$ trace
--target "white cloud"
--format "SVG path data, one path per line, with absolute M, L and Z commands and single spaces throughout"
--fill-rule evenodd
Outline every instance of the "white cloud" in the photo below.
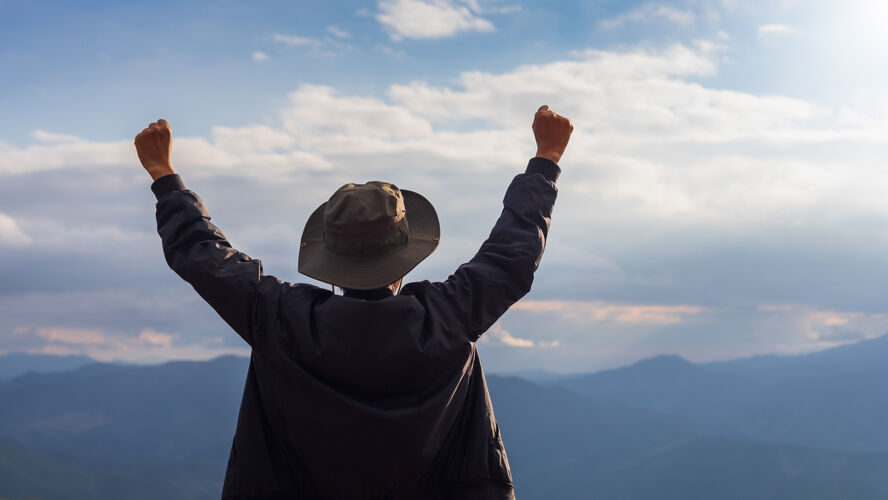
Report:
M 884 143 L 882 120 L 846 119 L 847 126 L 837 127 L 833 110 L 800 100 L 707 88 L 694 80 L 716 74 L 721 50 L 715 45 L 699 41 L 696 45 L 622 51 L 585 50 L 574 53 L 575 58 L 543 64 L 521 66 L 504 73 L 467 72 L 460 75 L 453 86 L 441 87 L 418 81 L 392 85 L 384 98 L 343 94 L 328 86 L 304 85 L 291 93 L 273 123 L 232 128 L 215 127 L 210 138 L 176 137 L 174 152 L 177 162 L 193 179 L 223 173 L 276 182 L 300 172 L 353 168 L 360 172 L 360 155 L 412 155 L 411 164 L 433 165 L 440 161 L 458 161 L 454 169 L 496 169 L 519 163 L 529 152 L 528 112 L 546 102 L 574 120 L 576 130 L 564 159 L 586 166 L 565 189 L 583 194 L 599 203 L 647 217 L 772 218 L 772 211 L 794 206 L 809 207 L 838 190 L 853 189 L 846 163 L 838 165 L 809 154 L 810 145 L 834 142 L 865 144 Z M 22 147 L 0 146 L 0 176 L 64 168 L 97 169 L 132 164 L 134 156 L 132 142 L 104 143 L 81 141 Z M 799 155 L 790 160 L 782 154 L 766 160 L 760 157 L 777 148 L 799 148 Z M 844 203 L 876 203 L 868 188 L 866 196 Z M 863 159 L 856 168 L 876 165 Z M 705 155 L 695 152 L 708 147 Z
M 142 230 L 136 230 L 106 223 L 100 224 L 90 221 L 80 221 L 76 223 L 62 222 L 57 218 L 43 217 L 39 218 L 25 217 L 20 222 L 32 232 L 33 236 L 24 235 L 26 239 L 26 244 L 35 249 L 52 250 L 62 248 L 67 248 L 66 253 L 70 255 L 98 255 L 128 245 L 136 244 L 151 245 L 156 242 L 156 233 Z M 3 217 L 0 213 L 0 247 L 3 240 Z
M 561 341 L 555 340 L 541 342 L 515 337 L 509 331 L 504 328 L 500 322 L 496 322 L 486 333 L 484 333 L 479 341 L 486 344 L 499 345 L 521 348 L 531 348 L 536 347 L 540 348 L 551 347 L 558 347 Z
M 494 7 L 493 6 L 485 8 L 485 13 L 498 14 L 510 14 L 523 11 L 523 7 L 520 5 L 508 5 L 504 6 Z
M 157 325 L 169 321 L 180 322 L 190 318 L 189 332 L 205 330 L 216 332 L 230 330 L 201 300 L 190 288 L 166 287 L 154 283 L 138 288 L 116 288 L 96 290 L 69 288 L 54 292 L 23 292 L 15 294 L 6 294 L 0 297 L 0 341 L 9 340 L 4 334 L 9 331 L 17 335 L 29 333 L 38 328 L 51 329 L 98 330 L 104 332 L 121 332 L 132 328 L 132 322 L 139 324 L 138 330 L 151 327 L 157 330 L 167 329 Z M 158 242 L 155 237 L 152 254 L 160 260 L 161 265 L 153 268 L 157 272 L 168 271 L 162 264 Z M 203 313 L 195 319 L 195 312 Z M 16 347 L 2 344 L 3 348 Z M 190 336 L 187 340 L 194 341 Z
M 175 136 L 173 149 L 177 168 L 185 168 L 191 177 L 199 178 L 216 175 L 223 172 L 263 180 L 273 180 L 297 170 L 324 170 L 330 168 L 330 162 L 318 155 L 291 148 L 296 139 L 283 130 L 259 125 L 249 125 L 236 129 L 214 126 L 211 140 L 200 138 Z M 0 177 L 11 175 L 25 175 L 44 171 L 71 170 L 87 171 L 93 173 L 130 172 L 137 175 L 140 170 L 132 140 L 116 142 L 66 142 L 17 148 L 0 144 Z M 128 183 L 132 184 L 143 180 L 142 176 L 134 175 L 128 178 Z M 176 125 L 172 123 L 174 134 Z
M 251 125 L 235 128 L 217 126 L 213 127 L 211 135 L 214 143 L 218 148 L 231 153 L 243 154 L 256 153 L 268 153 L 278 150 L 292 149 L 295 140 L 293 136 L 281 130 L 263 125 Z
M 342 41 L 342 35 L 347 33 L 334 27 L 329 27 L 334 29 L 338 35 L 334 38 L 329 37 L 319 38 L 315 38 L 292 35 L 278 34 L 271 35 L 271 40 L 293 47 L 299 47 L 304 49 L 306 54 L 319 57 L 334 57 L 339 55 L 346 51 L 353 50 L 352 46 Z
M 291 46 L 318 46 L 322 44 L 322 40 L 313 38 L 281 34 L 272 34 L 272 40 Z
M 147 328 L 142 330 L 137 338 L 139 342 L 152 346 L 170 347 L 173 341 L 177 336 L 177 335 L 158 332 L 150 328 Z
M 65 344 L 100 344 L 106 341 L 103 331 L 97 330 L 75 329 L 60 327 L 52 328 L 39 328 L 35 329 L 35 334 L 47 340 L 51 343 L 57 342 Z
M 757 34 L 760 36 L 780 35 L 791 34 L 796 30 L 794 28 L 788 25 L 782 24 L 766 24 L 758 27 Z
M 0 213 L 0 248 L 5 247 L 19 247 L 31 245 L 32 239 L 19 226 L 15 219 L 1 212 Z
M 660 22 L 664 22 L 684 27 L 692 26 L 695 22 L 695 14 L 691 11 L 679 9 L 665 4 L 655 3 L 647 3 L 629 12 L 621 14 L 615 17 L 599 21 L 599 26 L 603 29 L 618 29 L 629 23 L 638 23 L 647 24 Z
M 693 305 L 660 305 L 611 303 L 599 301 L 529 300 L 519 302 L 512 307 L 516 310 L 537 313 L 551 313 L 578 323 L 591 326 L 600 322 L 612 322 L 628 324 L 642 324 L 665 325 L 678 324 L 684 322 L 687 317 L 699 315 L 707 311 L 707 308 Z
M 713 101 L 708 98 L 706 90 L 696 85 L 682 83 L 671 76 L 706 76 L 716 73 L 715 46 L 701 43 L 696 49 L 678 45 L 659 51 L 640 50 L 625 52 L 590 50 L 575 52 L 576 60 L 559 61 L 543 65 L 526 65 L 502 74 L 471 72 L 462 73 L 457 80 L 457 87 L 433 87 L 423 82 L 391 85 L 388 94 L 393 101 L 419 115 L 435 121 L 454 122 L 471 119 L 484 119 L 493 127 L 515 127 L 526 121 L 527 109 L 536 109 L 540 103 L 547 103 L 573 119 L 576 125 L 598 127 L 607 125 L 605 132 L 610 133 L 628 123 L 652 125 L 656 115 L 644 114 L 645 107 L 660 108 L 660 115 L 665 117 L 664 107 L 693 105 L 693 100 L 705 98 L 700 104 L 708 108 L 731 101 L 731 96 L 712 92 Z M 738 92 L 736 98 L 759 99 Z M 684 114 L 667 113 L 678 119 Z M 686 134 L 687 128 L 679 128 L 677 132 Z
M 453 86 L 441 87 L 418 81 L 392 85 L 384 98 L 343 94 L 328 86 L 304 85 L 291 93 L 274 121 L 266 125 L 214 128 L 210 139 L 176 136 L 174 154 L 178 165 L 193 179 L 223 173 L 276 182 L 300 172 L 353 168 L 360 173 L 361 155 L 412 155 L 411 164 L 430 165 L 457 160 L 454 169 L 501 169 L 521 161 L 529 152 L 528 115 L 543 102 L 573 119 L 576 129 L 564 160 L 586 166 L 565 189 L 589 196 L 598 203 L 640 215 L 657 217 L 772 218 L 772 211 L 791 206 L 804 207 L 819 203 L 828 194 L 851 188 L 846 163 L 838 165 L 809 154 L 809 145 L 833 142 L 871 144 L 884 142 L 882 120 L 846 120 L 848 126 L 836 127 L 833 110 L 799 100 L 707 88 L 693 80 L 717 73 L 720 47 L 702 41 L 694 46 L 676 45 L 659 50 L 643 49 L 619 51 L 586 50 L 574 53 L 575 59 L 519 67 L 504 73 L 467 72 L 460 75 Z M 64 168 L 99 169 L 133 164 L 134 150 L 130 140 L 121 143 L 65 142 L 19 148 L 0 145 L 0 176 Z M 798 157 L 760 158 L 776 148 L 800 148 Z M 695 152 L 708 147 L 705 155 Z M 872 164 L 862 161 L 856 168 Z
M 147 362 L 155 362 L 181 359 L 204 360 L 224 355 L 249 356 L 249 349 L 245 347 L 223 347 L 198 343 L 192 344 L 177 343 L 180 335 L 160 332 L 150 328 L 142 329 L 137 336 L 129 336 L 100 329 L 77 329 L 62 327 L 42 327 L 40 328 L 19 328 L 19 335 L 32 335 L 46 341 L 43 345 L 18 349 L 24 352 L 57 355 L 85 355 L 100 361 Z
M 340 38 L 348 38 L 351 36 L 349 32 L 336 26 L 332 25 L 327 27 L 327 31 L 334 36 Z
M 303 148 L 326 153 L 346 152 L 391 151 L 399 149 L 399 143 L 413 139 L 427 139 L 433 136 L 433 129 L 430 122 L 413 114 L 409 109 L 387 103 L 377 98 L 339 95 L 332 87 L 311 85 L 304 85 L 288 96 L 288 106 L 280 112 L 281 125 L 286 132 L 292 135 Z
M 374 51 L 391 56 L 397 59 L 403 59 L 407 57 L 407 53 L 404 51 L 399 49 L 395 49 L 389 46 L 379 44 L 374 47 Z
M 418 39 L 431 39 L 452 36 L 461 32 L 491 32 L 496 29 L 491 22 L 477 15 L 480 9 L 474 0 L 380 0 L 376 18 L 388 32 L 393 41 L 405 38 Z
M 259 62 L 263 62 L 269 60 L 269 56 L 265 53 L 260 51 L 255 51 L 252 55 L 252 59 L 255 61 Z
M 135 150 L 131 140 L 115 142 L 94 142 L 85 140 L 76 142 L 59 142 L 29 146 L 22 148 L 7 146 L 0 142 L 0 177 L 7 175 L 21 175 L 45 170 L 64 169 L 91 169 L 109 167 L 132 163 Z
M 41 142 L 50 143 L 66 143 L 83 142 L 82 138 L 73 135 L 53 133 L 41 130 L 35 130 L 30 134 L 33 138 Z
M 766 324 L 775 331 L 792 332 L 790 336 L 782 335 L 780 344 L 774 347 L 776 351 L 790 354 L 808 352 L 830 348 L 845 344 L 878 337 L 888 332 L 888 313 L 870 313 L 859 311 L 844 311 L 803 304 L 763 304 L 756 307 L 765 317 Z
M 727 143 L 740 140 L 771 142 L 810 142 L 834 139 L 844 132 L 853 136 L 857 131 L 839 132 L 817 125 L 817 120 L 827 120 L 831 111 L 806 102 L 783 97 L 760 97 L 740 92 L 709 89 L 680 77 L 706 76 L 716 73 L 718 48 L 702 42 L 695 49 L 678 45 L 663 50 L 619 52 L 591 50 L 577 53 L 579 60 L 520 67 L 503 74 L 475 72 L 463 73 L 458 80 L 459 87 L 433 87 L 423 82 L 392 86 L 388 93 L 392 100 L 416 115 L 442 123 L 479 119 L 487 122 L 489 128 L 522 130 L 527 110 L 546 102 L 573 119 L 578 129 L 573 144 L 584 144 L 569 150 L 583 155 L 603 152 L 600 142 L 609 149 L 629 144 L 698 143 Z M 584 150 L 588 140 L 596 142 L 596 151 Z M 582 130 L 593 130 L 596 134 L 585 137 Z

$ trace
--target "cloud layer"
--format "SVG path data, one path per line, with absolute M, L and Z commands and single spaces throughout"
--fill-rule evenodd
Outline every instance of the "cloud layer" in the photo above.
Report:
M 883 117 L 776 95 L 763 96 L 707 85 L 719 71 L 725 48 L 711 41 L 654 48 L 580 50 L 559 60 L 493 72 L 470 71 L 456 75 L 451 84 L 405 81 L 389 86 L 383 95 L 361 95 L 325 85 L 302 84 L 285 97 L 276 114 L 263 122 L 235 127 L 213 127 L 206 136 L 175 137 L 174 162 L 188 185 L 198 191 L 235 245 L 264 261 L 268 271 L 288 280 L 299 280 L 294 264 L 302 223 L 312 209 L 344 182 L 383 179 L 426 194 L 442 213 L 443 245 L 410 278 L 441 279 L 475 251 L 499 212 L 504 188 L 535 150 L 530 127 L 533 111 L 543 103 L 574 119 L 575 132 L 561 165 L 564 170 L 549 243 L 532 296 L 504 318 L 484 347 L 496 368 L 531 362 L 536 367 L 584 369 L 669 350 L 702 360 L 765 352 L 797 352 L 871 336 L 888 329 L 880 299 L 885 276 L 888 206 L 884 205 L 886 126 Z M 104 142 L 35 130 L 32 144 L 20 148 L 0 142 L 0 242 L 12 258 L 40 268 L 41 278 L 8 263 L 0 303 L 0 350 L 50 348 L 132 359 L 140 348 L 154 355 L 225 352 L 243 347 L 165 268 L 153 230 L 152 203 L 145 174 L 137 167 L 131 139 Z M 488 30 L 473 3 L 381 1 L 379 19 L 396 38 L 445 36 L 459 30 Z M 460 22 L 421 28 L 398 21 L 401 9 L 452 9 Z M 81 314 L 72 303 L 103 301 L 93 315 Z M 48 302 L 71 316 L 43 314 Z M 309 46 L 309 41 L 281 38 L 286 45 Z M 135 299 L 146 290 L 154 290 L 147 305 Z

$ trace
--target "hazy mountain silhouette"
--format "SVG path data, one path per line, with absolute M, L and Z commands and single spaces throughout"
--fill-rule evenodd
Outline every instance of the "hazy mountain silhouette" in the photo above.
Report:
M 27 374 L 0 385 L 0 435 L 10 436 L 32 448 L 112 460 L 142 457 L 226 461 L 235 426 L 248 360 L 242 357 L 228 356 L 205 362 L 175 362 L 154 366 L 129 366 L 94 364 L 61 374 Z
M 676 355 L 664 355 L 640 361 L 627 367 L 590 374 L 571 376 L 556 380 L 555 384 L 593 397 L 619 400 L 641 407 L 678 415 L 733 414 L 737 392 L 747 390 L 742 381 L 726 374 L 693 364 Z M 714 406 L 712 395 L 728 393 L 736 396 Z
M 515 377 L 537 383 L 547 384 L 563 378 L 570 375 L 567 375 L 546 370 L 519 370 L 515 371 L 493 372 L 488 374 L 503 377 Z
M 807 380 L 848 375 L 865 375 L 884 376 L 888 374 L 888 334 L 879 337 L 809 354 L 792 356 L 770 355 L 758 356 L 723 362 L 714 362 L 702 366 L 751 380 L 768 381 L 778 377 L 791 380 L 800 379 Z
M 70 370 L 97 362 L 90 357 L 78 355 L 62 356 L 31 354 L 22 353 L 11 353 L 0 356 L 0 382 L 16 377 L 29 372 L 48 373 L 56 373 Z
M 622 369 L 562 378 L 541 385 L 515 377 L 488 376 L 489 386 L 514 474 L 518 498 L 523 500 L 604 498 L 613 499 L 753 498 L 758 499 L 888 499 L 888 453 L 862 453 L 861 449 L 880 449 L 886 430 L 886 392 L 880 378 L 888 353 L 878 353 L 888 342 L 877 340 L 802 357 L 763 357 L 697 366 L 676 356 L 659 356 Z M 47 500 L 166 498 L 197 499 L 218 498 L 248 363 L 247 358 L 225 357 L 206 362 L 177 362 L 154 366 L 89 365 L 63 373 L 30 373 L 0 384 L 0 498 L 41 498 Z M 786 444 L 804 440 L 809 446 Z
M 791 357 L 765 356 L 726 362 L 695 365 L 675 356 L 662 356 L 642 361 L 625 368 L 559 379 L 552 383 L 595 398 L 609 398 L 634 406 L 690 419 L 707 432 L 746 438 L 848 451 L 888 452 L 888 393 L 884 382 L 888 373 L 888 335 L 879 338 L 812 354 Z

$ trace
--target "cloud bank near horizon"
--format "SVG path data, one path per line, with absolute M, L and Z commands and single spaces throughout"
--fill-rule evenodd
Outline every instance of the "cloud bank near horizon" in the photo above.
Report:
M 888 174 L 882 166 L 888 147 L 885 115 L 844 106 L 830 106 L 793 97 L 728 90 L 712 85 L 727 57 L 724 40 L 576 50 L 555 60 L 515 66 L 500 72 L 464 71 L 445 84 L 409 79 L 391 84 L 379 95 L 355 93 L 332 85 L 302 84 L 285 96 L 273 116 L 242 126 L 213 126 L 205 135 L 175 136 L 174 163 L 188 185 L 204 197 L 215 220 L 238 248 L 264 261 L 267 272 L 295 282 L 295 257 L 304 218 L 343 182 L 385 179 L 428 196 L 441 213 L 444 237 L 440 249 L 408 278 L 442 279 L 476 250 L 500 211 L 502 191 L 535 150 L 530 127 L 533 111 L 543 102 L 573 119 L 576 128 L 564 160 L 552 230 L 533 294 L 503 318 L 482 348 L 495 369 L 522 367 L 579 370 L 614 365 L 663 352 L 676 352 L 699 362 L 767 352 L 803 352 L 879 335 L 888 330 L 880 298 L 885 276 L 888 206 L 883 201 Z M 153 201 L 129 139 L 103 141 L 35 129 L 28 146 L 0 142 L 0 243 L 6 254 L 0 291 L 0 351 L 85 353 L 102 359 L 142 360 L 222 354 L 244 349 L 238 338 L 165 267 L 153 226 Z M 481 8 L 473 3 L 443 2 L 379 2 L 380 16 L 409 4 L 456 8 L 470 30 L 485 32 Z M 648 6 L 616 18 L 621 23 L 667 22 L 685 26 L 696 21 L 678 11 Z M 392 39 L 423 38 L 402 24 Z M 289 45 L 311 45 L 291 37 Z

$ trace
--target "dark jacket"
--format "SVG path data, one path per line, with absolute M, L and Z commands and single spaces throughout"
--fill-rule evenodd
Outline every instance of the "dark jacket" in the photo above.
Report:
M 222 494 L 224 499 L 514 499 L 510 469 L 474 342 L 515 302 L 528 292 L 542 255 L 556 193 L 557 165 L 549 160 L 533 158 L 524 174 L 517 175 L 506 192 L 502 214 L 476 256 L 443 282 L 416 282 L 405 285 L 396 297 L 387 289 L 333 295 L 331 291 L 306 284 L 294 284 L 263 274 L 261 262 L 233 249 L 211 219 L 200 197 L 185 188 L 178 174 L 161 177 L 151 186 L 157 197 L 157 223 L 168 265 L 187 281 L 253 349 Z

